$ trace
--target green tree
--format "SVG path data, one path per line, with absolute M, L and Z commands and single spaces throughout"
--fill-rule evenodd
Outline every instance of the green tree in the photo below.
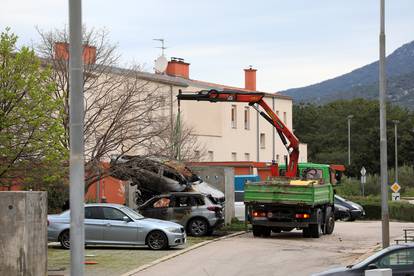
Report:
M 347 169 L 348 174 L 357 177 L 362 166 L 366 168 L 368 172 L 374 174 L 380 171 L 379 119 L 379 106 L 378 101 L 356 99 L 354 100 L 341 100 L 320 106 L 311 104 L 303 105 L 295 105 L 293 109 L 294 115 L 294 125 L 295 133 L 301 141 L 308 144 L 308 157 L 309 161 L 321 163 L 333 163 L 348 164 L 348 137 L 347 116 L 352 114 L 354 116 L 351 122 L 351 164 Z M 390 169 L 394 167 L 394 128 L 392 120 L 400 120 L 398 127 L 399 161 L 400 166 L 406 164 L 411 166 L 414 162 L 414 113 L 401 107 L 393 105 L 387 105 L 387 114 L 388 164 Z
M 0 186 L 9 187 L 18 181 L 31 185 L 36 184 L 36 189 L 41 188 L 42 181 L 52 181 L 59 176 L 57 168 L 67 156 L 66 152 L 59 142 L 63 134 L 63 129 L 57 118 L 61 108 L 61 102 L 53 97 L 54 85 L 50 80 L 50 70 L 41 64 L 40 60 L 35 56 L 34 51 L 26 47 L 16 48 L 17 37 L 8 28 L 1 33 L 0 42 Z

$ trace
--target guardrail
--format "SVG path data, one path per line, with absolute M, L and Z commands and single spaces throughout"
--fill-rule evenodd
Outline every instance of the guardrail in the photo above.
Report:
M 396 244 L 412 242 L 414 242 L 414 228 L 406 228 L 408 229 L 403 229 L 404 233 L 403 238 L 401 239 L 395 239 Z

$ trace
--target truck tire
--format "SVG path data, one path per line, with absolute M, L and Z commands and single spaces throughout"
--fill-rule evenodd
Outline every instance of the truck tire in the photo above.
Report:
M 271 236 L 271 228 L 269 227 L 263 227 L 262 229 L 262 233 L 263 237 L 267 238 Z
M 335 225 L 335 223 L 334 212 L 333 212 L 331 207 L 328 207 L 326 213 L 326 215 L 325 224 L 323 228 L 324 230 L 324 234 L 325 234 L 329 235 L 333 233 Z
M 310 238 L 311 236 L 310 228 L 309 227 L 307 228 L 303 228 L 302 232 L 303 230 L 303 237 L 306 238 Z
M 312 238 L 320 238 L 321 234 L 322 230 L 321 232 L 322 228 L 320 222 L 316 223 L 318 224 L 310 224 L 309 227 L 310 233 Z
M 273 229 L 272 227 L 272 232 L 276 233 L 280 233 L 282 230 L 282 229 L 278 227 L 274 227 Z
M 309 230 L 312 238 L 318 238 L 321 236 L 322 232 L 322 223 L 323 219 L 321 209 L 317 209 L 316 211 L 317 217 L 317 223 L 315 224 L 310 224 L 309 226 Z
M 262 227 L 257 225 L 253 225 L 253 235 L 254 237 L 258 237 L 262 236 Z

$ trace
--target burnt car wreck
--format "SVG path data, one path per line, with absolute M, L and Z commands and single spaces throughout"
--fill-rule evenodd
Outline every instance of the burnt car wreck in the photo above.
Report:
M 174 161 L 166 161 L 164 162 L 140 156 L 132 156 L 124 155 L 115 157 L 111 159 L 111 175 L 123 181 L 130 181 L 130 186 L 137 186 L 137 191 L 135 197 L 136 204 L 139 206 L 156 195 L 172 192 L 199 192 L 209 197 L 212 202 L 217 203 L 224 204 L 224 194 L 203 181 L 187 167 L 182 163 Z

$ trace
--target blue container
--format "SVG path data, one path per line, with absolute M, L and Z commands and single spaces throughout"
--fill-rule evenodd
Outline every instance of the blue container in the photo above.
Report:
M 241 192 L 243 191 L 244 193 L 244 187 L 246 182 L 248 181 L 252 182 L 256 182 L 260 181 L 260 177 L 257 175 L 236 175 L 235 178 L 234 182 L 235 184 L 235 191 Z

